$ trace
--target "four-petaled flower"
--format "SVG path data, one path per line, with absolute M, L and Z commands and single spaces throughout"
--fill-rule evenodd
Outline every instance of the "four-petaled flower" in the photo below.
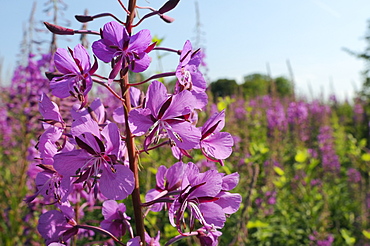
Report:
M 80 44 L 78 44 L 73 51 L 68 47 L 68 51 L 62 48 L 58 48 L 54 56 L 55 65 L 60 74 L 52 78 L 50 85 L 53 95 L 54 95 L 60 98 L 64 98 L 71 95 L 78 98 L 82 103 L 83 107 L 87 102 L 86 97 L 88 93 L 92 87 L 92 80 L 91 76 L 97 69 L 98 67 L 96 59 L 93 66 L 91 68 L 90 58 L 85 48 Z
M 124 235 L 125 235 L 127 229 L 130 229 L 131 227 L 128 221 L 128 220 L 132 219 L 126 215 L 126 206 L 122 203 L 118 204 L 116 201 L 112 200 L 108 200 L 103 203 L 102 213 L 104 217 L 104 219 L 100 224 L 102 229 L 104 229 L 108 231 L 118 238 Z
M 211 117 L 207 120 L 201 129 L 202 136 L 200 142 L 200 148 L 205 157 L 209 160 L 216 162 L 218 162 L 223 166 L 223 160 L 227 158 L 231 155 L 232 151 L 232 147 L 234 143 L 233 139 L 230 133 L 224 132 L 220 132 L 225 124 L 225 112 L 224 110 L 219 113 L 216 113 Z
M 100 133 L 99 126 L 97 122 L 86 116 L 83 116 L 73 122 L 71 132 L 75 137 L 76 142 L 80 149 L 76 149 L 69 152 L 59 153 L 54 156 L 54 167 L 61 175 L 71 177 L 79 176 L 75 182 L 87 182 L 91 177 L 93 180 L 92 187 L 98 181 L 100 185 L 100 190 L 103 195 L 109 199 L 119 200 L 127 197 L 133 191 L 134 185 L 134 177 L 132 171 L 127 167 L 117 162 L 122 144 L 118 128 L 114 123 L 107 124 Z
M 154 142 L 158 142 L 160 137 L 164 134 L 167 134 L 174 144 L 181 148 L 186 150 L 191 149 L 197 146 L 201 137 L 200 132 L 192 123 L 190 119 L 195 107 L 196 101 L 191 93 L 186 90 L 174 95 L 168 95 L 166 87 L 160 81 L 154 81 L 149 85 L 146 97 L 146 103 L 143 108 L 133 109 L 129 114 L 129 123 L 132 133 L 137 136 L 146 135 L 144 142 L 144 149 L 146 150 L 149 145 Z
M 111 82 L 122 68 L 126 72 L 130 70 L 136 73 L 145 71 L 148 67 L 151 61 L 151 60 L 147 53 L 151 51 L 154 47 L 151 43 L 151 38 L 150 31 L 146 29 L 140 31 L 134 35 L 130 36 L 124 26 L 114 21 L 112 21 L 104 25 L 103 29 L 101 33 L 102 39 L 94 42 L 92 48 L 95 55 L 104 62 L 110 62 L 114 59 L 115 64 L 109 76 Z

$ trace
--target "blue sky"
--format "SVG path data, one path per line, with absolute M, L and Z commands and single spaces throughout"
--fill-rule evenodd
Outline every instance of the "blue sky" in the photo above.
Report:
M 317 98 L 322 91 L 325 95 L 334 92 L 341 98 L 352 96 L 354 89 L 361 87 L 362 79 L 360 73 L 364 67 L 364 63 L 343 51 L 343 47 L 356 51 L 363 51 L 367 45 L 363 37 L 367 29 L 367 21 L 370 17 L 370 1 L 364 0 L 348 1 L 344 0 L 198 0 L 202 35 L 202 46 L 206 47 L 207 61 L 209 68 L 208 77 L 213 81 L 219 78 L 235 79 L 241 83 L 243 76 L 257 72 L 266 74 L 268 66 L 273 77 L 283 75 L 289 77 L 287 59 L 292 66 L 298 94 L 309 95 L 309 86 Z M 33 1 L 29 0 L 20 0 L 16 1 L 0 0 L 1 6 L 0 11 L 1 31 L 2 35 L 0 53 L 4 60 L 5 74 L 14 67 L 22 38 L 22 29 L 28 20 Z M 137 30 L 144 28 L 150 29 L 153 35 L 165 38 L 163 46 L 181 49 L 186 39 L 195 40 L 196 17 L 195 12 L 195 0 L 181 0 L 177 8 L 167 14 L 176 19 L 174 23 L 168 24 L 155 17 L 144 22 Z M 111 12 L 123 18 L 123 13 L 116 0 L 64 0 L 68 7 L 64 17 L 71 20 L 71 28 L 77 29 L 82 25 L 73 19 L 74 14 L 82 14 L 86 7 L 91 14 Z M 163 59 L 164 71 L 172 70 L 177 64 L 178 57 L 169 54 Z M 51 17 L 42 12 L 45 0 L 37 0 L 36 21 L 51 20 Z M 159 8 L 165 0 L 137 0 L 138 5 Z M 69 40 L 59 40 L 59 47 L 74 46 L 78 41 L 78 37 L 74 37 Z M 90 29 L 97 30 L 111 19 L 105 18 L 89 24 Z M 158 67 L 153 64 L 152 73 Z M 141 16 L 146 12 L 141 11 Z

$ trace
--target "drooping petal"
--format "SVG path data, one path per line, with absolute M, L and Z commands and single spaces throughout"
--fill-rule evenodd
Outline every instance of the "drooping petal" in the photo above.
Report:
M 59 112 L 59 109 L 57 104 L 51 101 L 49 97 L 44 93 L 41 96 L 39 103 L 39 110 L 44 119 L 49 119 L 61 122 L 63 122 L 63 120 Z
M 212 224 L 217 227 L 222 228 L 223 228 L 226 218 L 225 214 L 221 207 L 219 205 L 212 202 L 205 202 L 207 203 L 203 203 L 199 204 L 199 208 L 201 211 L 204 218 L 207 223 L 211 225 Z
M 236 171 L 235 173 L 230 174 L 223 177 L 222 180 L 222 190 L 227 191 L 228 191 L 235 188 L 237 185 L 239 181 L 239 175 Z
M 231 134 L 226 132 L 218 132 L 201 141 L 201 147 L 206 155 L 216 159 L 224 160 L 230 156 L 232 152 L 232 147 L 234 143 Z
M 127 196 L 131 194 L 134 188 L 134 176 L 132 172 L 128 167 L 121 165 L 114 165 L 115 171 L 114 173 L 109 167 L 102 168 L 102 172 L 100 180 L 100 189 L 102 194 L 109 199 L 117 200 L 121 200 L 126 198 Z
M 134 60 L 134 65 L 130 65 L 130 70 L 136 73 L 139 73 L 145 71 L 149 66 L 151 62 L 151 58 L 147 55 L 149 54 L 144 53 L 142 57 L 140 59 L 136 60 Z
M 242 199 L 241 195 L 237 193 L 232 193 L 221 191 L 219 195 L 217 197 L 220 199 L 214 202 L 219 205 L 222 209 L 224 213 L 228 214 L 232 214 L 236 212 L 239 209 Z

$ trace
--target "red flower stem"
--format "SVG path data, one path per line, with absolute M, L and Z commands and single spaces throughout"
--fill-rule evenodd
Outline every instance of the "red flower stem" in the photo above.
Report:
M 181 55 L 181 50 L 177 50 L 163 47 L 156 47 L 152 49 L 155 50 L 160 50 L 172 52 L 177 53 L 179 55 Z
M 151 80 L 165 77 L 174 76 L 177 74 L 174 72 L 166 72 L 168 73 L 163 73 L 154 75 L 143 81 L 136 83 L 130 83 L 129 86 L 135 86 L 143 84 Z
M 128 120 L 125 121 L 126 131 L 126 143 L 129 160 L 129 164 L 130 168 L 134 175 L 135 181 L 134 189 L 131 195 L 132 199 L 135 220 L 136 234 L 138 236 L 140 236 L 142 245 L 146 246 L 145 245 L 145 233 L 143 217 L 142 209 L 141 205 L 139 180 L 138 159 L 135 144 L 134 138 L 130 130 Z M 121 88 L 122 96 L 125 100 L 124 105 L 124 109 L 125 119 L 128 119 L 128 115 L 131 109 L 130 94 L 131 93 L 127 93 L 129 88 L 129 77 L 127 71 L 124 75 L 121 69 Z M 135 14 L 136 0 L 128 0 L 128 12 L 131 13 L 127 16 L 126 23 L 126 29 L 130 36 L 132 32 L 132 25 Z
M 85 229 L 95 231 L 93 232 L 98 232 L 106 235 L 110 237 L 116 242 L 121 245 L 125 246 L 125 244 L 123 243 L 112 234 L 109 232 L 99 227 L 88 225 L 76 225 L 77 228 Z
M 109 90 L 112 94 L 122 102 L 125 102 L 125 100 L 116 93 L 110 86 L 103 82 L 96 80 L 93 79 L 93 83 L 94 82 L 103 86 Z

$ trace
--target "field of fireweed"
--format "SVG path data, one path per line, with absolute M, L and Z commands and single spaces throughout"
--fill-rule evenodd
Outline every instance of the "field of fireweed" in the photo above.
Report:
M 45 22 L 46 27 L 55 35 L 92 35 L 95 39 L 91 48 L 78 44 L 57 48 L 52 44 L 52 52 L 45 54 L 28 52 L 28 58 L 17 66 L 8 87 L 3 85 L 0 104 L 0 173 L 0 245 L 141 245 L 238 245 L 370 245 L 370 180 L 369 121 L 366 102 L 358 98 L 350 102 L 338 102 L 333 94 L 328 101 L 299 99 L 293 94 L 282 96 L 275 93 L 255 96 L 239 93 L 219 98 L 210 92 L 199 68 L 202 64 L 202 51 L 193 47 L 189 41 L 184 40 L 184 46 L 175 50 L 161 46 L 153 41 L 149 30 L 140 30 L 140 23 L 151 17 L 170 22 L 174 20 L 165 14 L 177 6 L 178 0 L 169 0 L 159 9 L 140 9 L 144 12 L 140 20 L 135 18 L 135 1 L 129 0 L 127 6 L 121 3 L 125 19 L 107 22 L 100 31 L 73 30 Z M 144 77 L 142 73 L 149 67 L 152 50 L 167 52 L 178 57 L 178 63 L 173 65 L 173 70 Z M 75 17 L 79 22 L 88 22 L 105 15 Z M 98 66 L 109 67 L 109 74 L 98 74 Z

